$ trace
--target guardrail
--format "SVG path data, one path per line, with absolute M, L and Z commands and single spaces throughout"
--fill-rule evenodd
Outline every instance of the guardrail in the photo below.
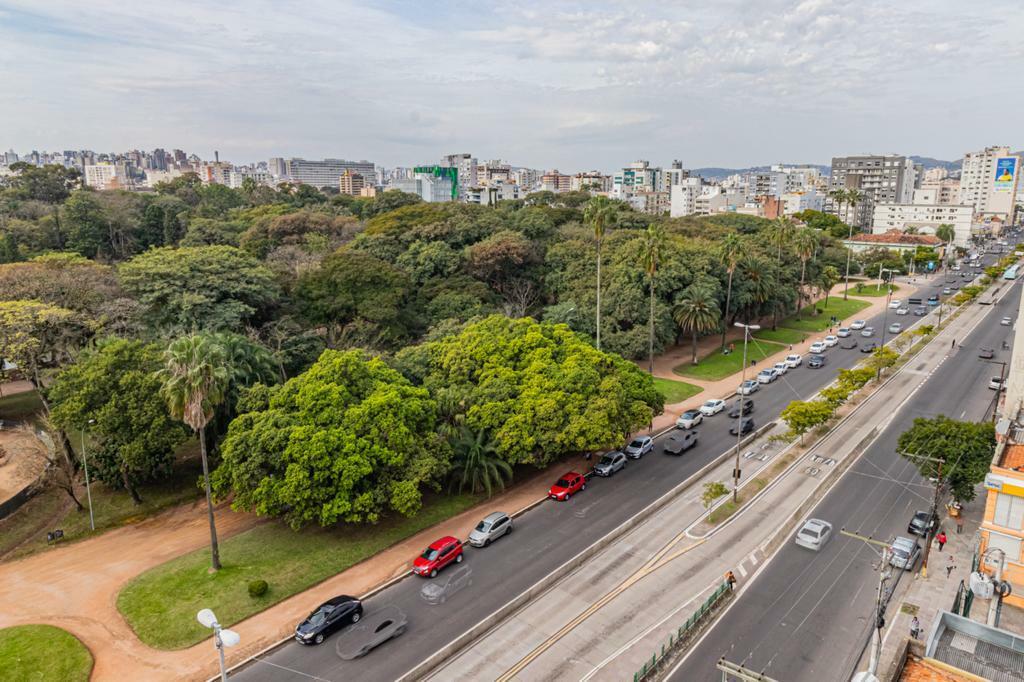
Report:
M 670 633 L 668 641 L 661 645 L 660 654 L 657 650 L 633 676 L 633 682 L 641 682 L 651 675 L 673 650 L 692 637 L 708 619 L 714 608 L 731 592 L 730 586 L 727 581 L 723 581 L 690 617 L 674 631 Z

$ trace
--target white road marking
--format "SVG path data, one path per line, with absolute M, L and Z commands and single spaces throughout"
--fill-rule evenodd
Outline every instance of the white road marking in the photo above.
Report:
M 742 562 L 738 565 L 737 569 L 741 576 L 745 578 L 747 576 L 747 572 L 743 566 Z
M 749 556 L 749 559 L 752 565 L 752 567 L 756 567 L 758 563 L 758 559 L 756 555 L 756 552 L 752 552 Z

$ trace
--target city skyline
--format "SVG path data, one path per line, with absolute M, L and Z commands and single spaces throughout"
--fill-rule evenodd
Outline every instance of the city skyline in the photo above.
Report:
M 53 2 L 43 9 L 24 2 L 0 2 L 0 34 L 12 54 L 33 54 L 33 59 L 6 62 L 5 145 L 27 150 L 152 148 L 169 144 L 245 164 L 275 156 L 365 158 L 384 166 L 409 165 L 459 150 L 539 168 L 612 170 L 631 158 L 682 159 L 687 166 L 747 167 L 784 161 L 827 164 L 831 157 L 856 152 L 895 152 L 955 160 L 966 150 L 1005 140 L 1015 149 L 1010 118 L 981 103 L 989 92 L 1000 91 L 1002 111 L 1013 110 L 1021 94 L 1000 84 L 999 64 L 1015 63 L 1022 51 L 1010 38 L 1024 22 L 1024 8 L 1002 7 L 997 18 L 947 2 L 892 9 L 877 1 L 846 8 L 827 0 L 799 2 L 727 2 L 710 9 L 641 4 L 631 15 L 608 3 L 521 4 L 516 8 L 478 8 L 462 2 L 427 8 L 395 1 L 372 7 L 305 4 L 288 13 L 182 4 L 154 7 Z M 925 74 L 943 73 L 941 90 Z

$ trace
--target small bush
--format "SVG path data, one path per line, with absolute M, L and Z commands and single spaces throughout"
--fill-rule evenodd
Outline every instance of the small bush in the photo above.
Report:
M 268 583 L 264 580 L 255 580 L 248 583 L 248 590 L 249 596 L 253 598 L 259 598 L 266 594 L 269 588 Z

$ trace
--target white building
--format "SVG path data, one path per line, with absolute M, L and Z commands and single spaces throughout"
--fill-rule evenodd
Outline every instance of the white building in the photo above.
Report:
M 98 190 L 115 189 L 128 189 L 131 184 L 123 164 L 102 163 L 84 165 L 84 180 L 85 184 Z
M 418 195 L 426 202 L 445 202 L 452 201 L 453 195 L 452 181 L 450 177 L 423 173 L 414 173 L 411 178 L 392 182 L 392 188 L 405 192 Z
M 920 189 L 915 189 L 913 203 L 922 204 L 937 204 L 950 205 L 959 204 L 960 184 L 958 179 L 945 178 L 937 180 L 927 180 L 921 183 Z
M 972 205 L 979 219 L 997 217 L 1004 221 L 1012 222 L 1014 214 L 1015 202 L 1020 172 L 1020 157 L 1011 155 L 1008 147 L 993 146 L 978 152 L 967 153 L 963 160 L 960 181 L 960 204 Z
M 660 190 L 662 186 L 662 169 L 650 166 L 649 161 L 642 160 L 631 163 L 613 176 L 611 194 L 613 198 L 625 200 L 635 193 L 648 192 Z
M 702 180 L 698 177 L 691 177 L 686 179 L 680 184 L 672 186 L 670 192 L 670 217 L 680 217 L 697 213 L 697 199 L 702 195 Z
M 373 163 L 368 161 L 349 161 L 341 159 L 325 159 L 321 161 L 315 161 L 298 158 L 290 158 L 283 161 L 284 175 L 280 179 L 286 179 L 293 182 L 311 185 L 317 188 L 326 187 L 337 187 L 342 173 L 347 170 L 360 174 L 366 177 L 375 177 L 375 168 Z M 280 169 L 279 159 L 271 159 L 269 164 L 272 175 L 276 169 Z
M 467 190 L 466 199 L 466 203 L 489 206 L 497 204 L 499 201 L 519 199 L 525 197 L 525 193 L 522 193 L 520 188 L 517 184 L 510 182 L 502 182 L 497 180 L 493 180 L 485 187 L 472 187 Z
M 961 246 L 966 246 L 971 235 L 973 210 L 971 206 L 964 205 L 916 204 L 879 204 L 874 207 L 872 234 L 885 234 L 895 230 L 904 232 L 909 228 L 915 228 L 918 233 L 934 235 L 938 227 L 943 224 L 951 225 L 955 231 L 954 244 Z
M 480 187 L 477 174 L 478 172 L 478 163 L 477 158 L 468 153 L 459 153 L 446 155 L 441 158 L 440 166 L 455 168 L 458 174 L 458 197 L 459 201 L 466 201 L 467 190 L 472 187 Z
M 259 185 L 263 185 L 272 186 L 272 177 L 270 172 L 262 169 L 243 168 L 239 169 L 237 168 L 230 171 L 228 179 L 228 185 L 232 188 L 237 189 L 242 187 L 242 184 L 246 178 L 251 178 Z
M 822 211 L 824 198 L 813 186 L 808 186 L 806 189 L 786 192 L 780 198 L 782 205 L 783 214 L 787 216 L 806 210 Z

